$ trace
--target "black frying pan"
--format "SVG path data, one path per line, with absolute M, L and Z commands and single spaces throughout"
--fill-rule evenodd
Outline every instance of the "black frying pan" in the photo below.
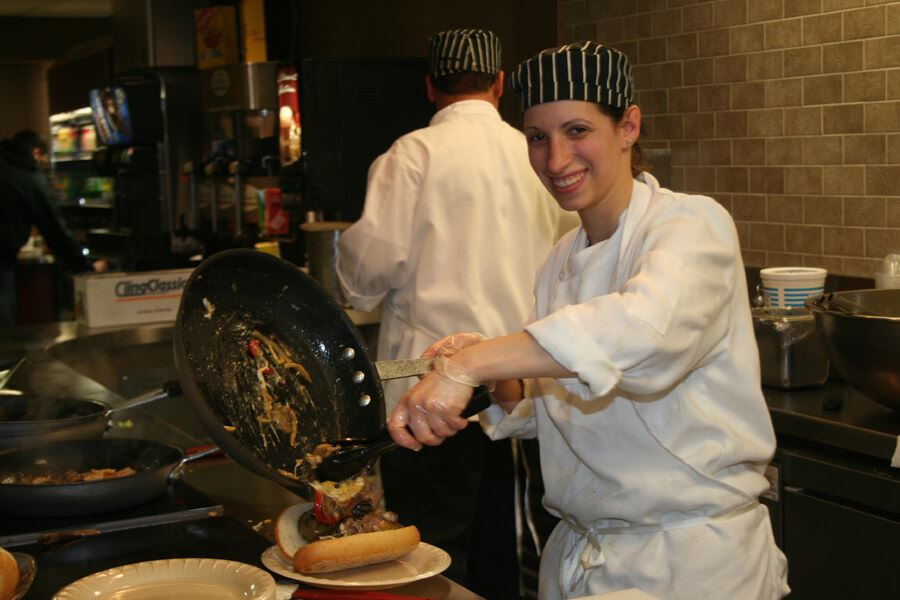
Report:
M 153 441 L 136 439 L 103 438 L 99 439 L 66 441 L 42 446 L 0 452 L 0 513 L 24 517 L 71 517 L 118 510 L 147 502 L 163 494 L 171 477 L 182 463 L 219 451 L 215 448 L 185 456 L 181 449 L 172 445 Z M 81 472 L 96 468 L 134 468 L 136 474 L 119 478 L 76 483 L 33 485 L 2 483 L 9 475 L 20 472 L 34 472 L 44 464 L 51 466 L 54 473 L 61 473 L 69 469 Z
M 131 399 L 116 407 L 112 407 L 100 401 L 62 396 L 56 397 L 27 394 L 17 395 L 0 395 L 0 448 L 11 448 L 38 443 L 100 437 L 107 430 L 110 417 L 115 413 L 161 399 L 180 395 L 181 391 L 177 382 L 169 382 L 160 389 L 151 391 Z
M 174 328 L 175 361 L 182 387 L 207 431 L 226 453 L 244 466 L 306 497 L 311 492 L 302 480 L 284 474 L 295 472 L 297 461 L 321 442 L 345 438 L 368 439 L 384 428 L 385 410 L 380 380 L 360 336 L 342 309 L 316 282 L 291 263 L 255 250 L 236 249 L 220 252 L 206 259 L 193 271 L 184 289 Z M 275 367 L 273 374 L 259 374 L 260 365 L 275 363 L 268 343 L 261 343 L 263 357 L 255 356 L 250 345 L 260 334 L 275 342 L 308 374 L 308 379 L 298 369 Z M 297 432 L 295 436 L 271 422 L 261 392 L 261 378 L 265 379 L 272 404 L 289 407 L 297 415 Z

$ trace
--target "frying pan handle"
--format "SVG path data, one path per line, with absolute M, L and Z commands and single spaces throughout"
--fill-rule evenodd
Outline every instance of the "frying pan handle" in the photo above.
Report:
M 217 445 L 204 445 L 186 449 L 184 457 L 181 462 L 183 464 L 204 458 L 209 456 L 224 455 L 224 451 Z
M 0 389 L 5 388 L 8 383 L 19 368 L 25 361 L 25 357 L 24 356 L 19 359 L 10 363 L 8 362 L 2 366 L 2 370 L 0 370 Z
M 161 388 L 148 392 L 128 400 L 122 404 L 111 408 L 107 412 L 107 417 L 114 413 L 166 398 L 180 396 L 182 392 L 179 382 L 175 381 L 170 381 L 163 384 Z
M 213 445 L 206 445 L 186 449 L 185 454 L 177 465 L 172 470 L 169 474 L 168 480 L 172 481 L 180 477 L 186 464 L 209 456 L 224 455 L 224 451 L 219 446 Z
M 485 385 L 480 385 L 473 390 L 473 395 L 464 411 L 460 414 L 464 418 L 468 418 L 477 414 L 488 408 L 493 403 L 493 398 L 490 390 Z

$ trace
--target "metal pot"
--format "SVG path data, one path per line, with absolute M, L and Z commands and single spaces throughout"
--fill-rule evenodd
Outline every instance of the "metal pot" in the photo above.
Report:
M 835 293 L 812 297 L 806 303 L 815 316 L 817 328 L 823 339 L 832 364 L 847 383 L 870 398 L 891 409 L 900 410 L 900 289 L 872 289 Z
M 309 275 L 319 283 L 340 305 L 345 301 L 337 276 L 336 266 L 339 252 L 338 247 L 341 234 L 353 223 L 338 221 L 305 222 L 301 227 L 305 235 L 305 242 Z

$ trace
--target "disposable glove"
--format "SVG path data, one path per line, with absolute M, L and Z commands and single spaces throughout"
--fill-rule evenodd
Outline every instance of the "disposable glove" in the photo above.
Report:
M 472 332 L 454 334 L 446 337 L 429 346 L 421 356 L 421 358 L 435 358 L 432 368 L 433 372 L 460 383 L 473 387 L 483 384 L 492 392 L 495 388 L 495 382 L 482 382 L 465 372 L 459 367 L 450 364 L 446 359 L 454 355 L 465 348 L 486 341 L 487 337 L 480 333 Z
M 473 387 L 432 372 L 401 397 L 388 423 L 388 429 L 392 437 L 399 445 L 415 450 L 421 449 L 421 444 L 436 446 L 468 425 L 468 421 L 460 416 L 468 404 L 473 392 Z
M 464 348 L 487 340 L 487 337 L 480 333 L 474 332 L 467 332 L 450 335 L 443 338 L 434 343 L 425 350 L 420 358 L 431 358 L 439 356 L 449 357 L 455 354 Z

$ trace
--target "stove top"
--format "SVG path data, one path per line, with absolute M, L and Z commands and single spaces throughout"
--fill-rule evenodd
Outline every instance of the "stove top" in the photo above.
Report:
M 67 533 L 94 530 L 98 533 L 135 529 L 157 524 L 181 522 L 223 515 L 224 508 L 183 481 L 176 480 L 167 487 L 166 493 L 150 502 L 123 510 L 76 517 L 39 519 L 0 515 L 0 547 L 12 547 L 50 540 Z
M 120 566 L 144 561 L 191 557 L 231 560 L 261 567 L 260 555 L 272 542 L 248 528 L 238 520 L 225 515 L 220 517 L 181 522 L 149 525 L 141 529 L 118 531 L 82 539 L 60 546 L 48 547 L 41 544 L 26 545 L 16 549 L 34 557 L 38 565 L 36 577 L 24 600 L 47 600 L 67 585 L 93 573 Z

